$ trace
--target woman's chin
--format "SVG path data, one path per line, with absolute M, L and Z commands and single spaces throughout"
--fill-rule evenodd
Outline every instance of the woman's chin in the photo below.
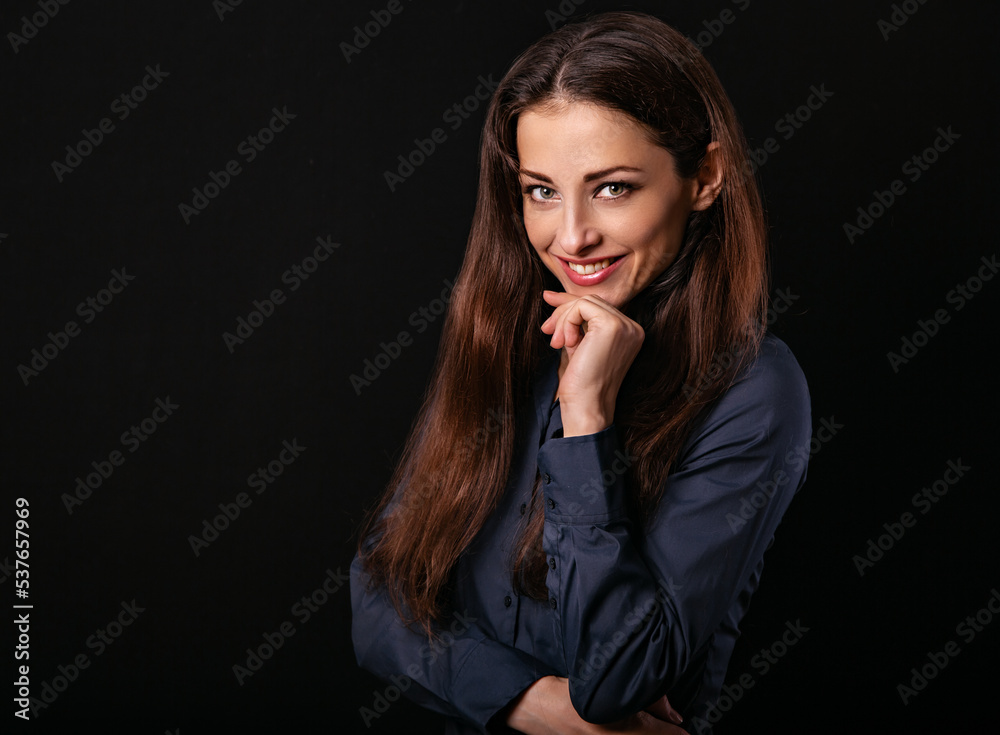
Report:
M 568 290 L 567 292 L 577 296 L 596 296 L 620 311 L 628 301 L 618 289 L 610 288 L 602 288 L 600 285 L 592 287 L 582 287 L 575 284 L 571 284 L 572 290 Z

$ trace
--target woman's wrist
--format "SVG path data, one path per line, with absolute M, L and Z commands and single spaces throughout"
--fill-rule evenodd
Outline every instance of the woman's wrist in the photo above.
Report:
M 551 735 L 569 732 L 566 726 L 575 719 L 579 719 L 575 712 L 570 713 L 565 710 L 567 706 L 572 709 L 568 696 L 568 683 L 566 679 L 554 676 L 547 676 L 539 679 L 514 700 L 507 711 L 506 725 L 526 735 Z
M 577 409 L 565 404 L 561 404 L 560 409 L 564 437 L 587 435 L 597 433 L 609 427 L 613 422 L 613 415 L 609 415 L 608 412 L 592 408 L 588 409 Z

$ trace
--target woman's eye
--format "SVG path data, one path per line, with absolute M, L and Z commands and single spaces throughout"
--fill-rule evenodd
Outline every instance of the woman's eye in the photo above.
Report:
M 600 191 L 608 193 L 605 198 L 619 198 L 633 187 L 623 182 L 614 182 L 605 185 Z
M 537 200 L 544 201 L 550 200 L 554 197 L 556 193 L 554 189 L 547 187 L 537 185 L 530 188 L 530 192 L 532 197 Z

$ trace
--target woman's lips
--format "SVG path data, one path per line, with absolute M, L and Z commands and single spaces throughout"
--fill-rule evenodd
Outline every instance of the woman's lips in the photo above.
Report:
M 564 271 L 572 282 L 578 285 L 585 286 L 591 286 L 602 282 L 608 278 L 614 272 L 625 256 L 619 256 L 608 266 L 592 274 L 581 274 L 571 268 L 567 261 L 561 258 L 558 259 Z

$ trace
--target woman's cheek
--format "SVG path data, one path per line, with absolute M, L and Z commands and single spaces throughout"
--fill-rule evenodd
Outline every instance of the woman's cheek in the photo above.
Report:
M 544 228 L 532 218 L 530 219 L 525 219 L 525 230 L 530 243 L 538 255 L 544 259 L 544 255 L 547 249 L 547 244 L 551 242 L 551 238 Z

